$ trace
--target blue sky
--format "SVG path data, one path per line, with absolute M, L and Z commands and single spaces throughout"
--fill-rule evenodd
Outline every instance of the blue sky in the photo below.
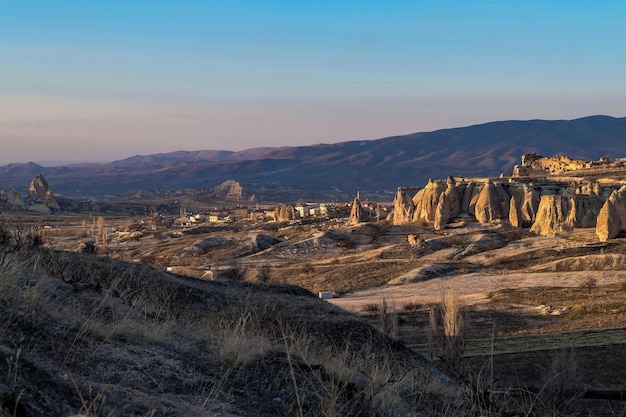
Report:
M 626 67 L 626 3 L 615 1 L 368 1 L 143 1 L 0 0 L 0 163 L 60 160 L 111 160 L 133 155 L 179 150 L 214 149 L 236 150 L 259 146 L 303 145 L 380 137 L 508 119 L 569 119 L 595 114 L 626 116 L 626 84 L 622 78 Z

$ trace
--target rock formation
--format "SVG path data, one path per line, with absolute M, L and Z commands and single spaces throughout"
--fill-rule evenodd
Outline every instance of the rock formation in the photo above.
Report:
M 569 215 L 572 219 L 574 228 L 592 228 L 596 226 L 598 216 L 603 206 L 601 199 L 594 195 L 586 196 L 588 195 L 576 195 L 572 197 L 572 207 L 573 213 Z
M 496 219 L 501 219 L 507 217 L 508 213 L 508 206 L 511 204 L 509 198 L 506 199 L 506 211 L 503 206 L 503 195 L 509 196 L 502 187 L 494 185 L 491 181 L 488 181 L 480 193 L 476 202 L 475 211 L 475 218 L 481 223 L 488 223 Z
M 295 208 L 291 205 L 279 204 L 274 211 L 274 218 L 276 222 L 287 222 L 295 220 L 297 217 Z
M 444 229 L 446 224 L 453 218 L 461 214 L 461 210 L 462 200 L 458 189 L 457 189 L 455 180 L 450 176 L 447 180 L 447 187 L 445 191 L 440 194 L 439 201 L 435 212 L 434 229 L 438 231 Z
M 413 200 L 416 208 L 413 217 L 413 221 L 424 219 L 431 222 L 435 220 L 436 211 L 440 195 L 445 191 L 447 187 L 446 183 L 430 179 L 424 190 L 420 191 L 421 195 L 417 200 Z
M 29 189 L 28 201 L 32 201 L 43 200 L 47 198 L 52 196 L 52 194 L 49 186 L 43 175 L 44 174 L 39 174 L 32 180 Z
M 540 196 L 531 185 L 525 184 L 520 188 L 512 188 L 511 191 L 512 196 L 509 208 L 509 222 L 515 227 L 529 227 L 534 223 L 539 205 L 540 201 Z
M 470 182 L 464 190 L 461 209 L 463 212 L 473 216 L 475 215 L 475 209 L 476 203 L 480 194 L 482 187 Z
M 53 196 L 52 192 L 43 174 L 38 174 L 31 182 L 27 199 L 29 206 L 30 204 L 29 210 L 33 211 L 37 211 L 44 214 L 50 213 L 61 208 Z
M 24 202 L 23 199 L 17 190 L 12 190 L 9 196 L 6 204 L 10 210 L 23 210 L 27 207 L 26 206 Z
M 516 228 L 522 227 L 521 213 L 519 213 L 518 205 L 515 193 L 511 198 L 510 202 L 509 213 L 509 221 L 512 227 L 518 227 Z
M 419 188 L 413 188 L 399 187 L 394 202 L 392 216 L 391 220 L 393 225 L 401 225 L 410 222 L 412 219 L 415 207 L 411 197 L 419 192 Z
M 592 163 L 582 160 L 573 159 L 564 155 L 558 155 L 551 157 L 542 156 L 536 154 L 526 154 L 521 157 L 522 165 L 519 172 L 522 175 L 527 175 L 532 172 L 537 171 L 548 173 L 561 173 L 581 169 L 586 167 L 590 167 Z
M 241 200 L 245 198 L 246 194 L 242 185 L 238 182 L 234 180 L 228 180 L 213 188 L 211 192 L 213 195 L 231 200 Z
M 354 225 L 363 222 L 367 220 L 368 216 L 357 197 L 353 202 L 349 219 L 349 224 Z
M 600 241 L 605 241 L 616 237 L 621 232 L 626 231 L 626 186 L 622 186 L 619 190 L 615 190 L 606 201 L 598 214 L 596 226 L 596 233 Z
M 529 231 L 545 236 L 554 236 L 562 232 L 573 228 L 573 218 L 570 218 L 570 213 L 572 209 L 572 203 L 571 198 L 557 195 L 544 195 L 541 198 L 535 222 Z

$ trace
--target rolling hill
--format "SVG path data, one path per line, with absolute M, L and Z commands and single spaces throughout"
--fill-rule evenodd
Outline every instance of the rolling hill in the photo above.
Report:
M 182 151 L 144 156 L 140 155 L 104 164 L 76 164 L 54 167 L 43 167 L 34 163 L 0 166 L 0 187 L 23 189 L 36 174 L 43 173 L 56 192 L 64 194 L 86 193 L 91 194 L 118 193 L 140 189 L 171 189 L 210 188 L 228 179 L 235 179 L 260 197 L 275 195 L 275 190 L 287 190 L 296 198 L 303 195 L 332 196 L 341 197 L 351 195 L 358 189 L 379 195 L 391 195 L 398 185 L 423 185 L 429 177 L 442 178 L 449 175 L 476 176 L 494 176 L 511 171 L 522 154 L 535 152 L 548 156 L 560 153 L 582 159 L 614 158 L 626 155 L 626 119 L 606 116 L 592 116 L 573 120 L 558 120 L 500 121 L 477 125 L 377 139 L 294 147 L 259 147 L 238 152 L 205 150 L 197 151 Z

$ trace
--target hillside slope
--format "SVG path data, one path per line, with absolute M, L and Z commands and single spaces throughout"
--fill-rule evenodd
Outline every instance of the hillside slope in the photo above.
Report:
M 457 400 L 458 390 L 430 362 L 379 332 L 359 318 L 317 299 L 299 287 L 255 285 L 244 283 L 199 281 L 171 275 L 149 267 L 123 263 L 93 255 L 57 252 L 35 248 L 2 247 L 0 257 L 0 416 L 102 415 L 111 416 L 223 416 L 250 415 L 261 416 L 328 415 L 347 416 L 402 415 L 417 411 L 424 415 L 437 415 L 440 410 L 465 407 Z
M 494 176 L 511 171 L 522 154 L 535 152 L 549 156 L 559 153 L 565 153 L 573 158 L 597 159 L 603 156 L 614 158 L 626 155 L 626 118 L 616 118 L 605 116 L 593 116 L 569 121 L 560 120 L 502 121 L 472 126 L 370 140 L 355 141 L 309 146 L 273 148 L 255 148 L 239 152 L 219 151 L 194 151 L 133 157 L 101 165 L 72 165 L 61 167 L 42 167 L 36 164 L 11 165 L 0 167 L 0 185 L 8 189 L 24 187 L 35 174 L 44 173 L 56 192 L 71 193 L 80 190 L 85 193 L 107 193 L 143 189 L 211 188 L 229 179 L 236 179 L 247 189 L 261 197 L 267 189 L 283 188 L 320 193 L 334 193 L 338 196 L 352 195 L 356 189 L 374 191 L 395 190 L 398 185 L 423 185 L 429 177 L 443 178 L 449 175 L 466 176 Z

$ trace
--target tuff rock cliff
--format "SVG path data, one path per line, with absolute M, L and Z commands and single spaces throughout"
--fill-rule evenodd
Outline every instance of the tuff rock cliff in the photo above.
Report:
M 595 173 L 610 162 L 604 159 L 596 162 L 579 161 L 563 156 L 547 158 L 533 154 L 524 156 L 523 165 L 531 171 L 541 171 L 541 175 L 530 178 L 506 177 L 495 179 L 455 179 L 451 177 L 444 181 L 430 179 L 424 188 L 399 187 L 394 204 L 394 208 L 388 219 L 396 225 L 420 221 L 430 222 L 436 231 L 443 230 L 452 219 L 459 216 L 471 216 L 481 223 L 489 223 L 496 220 L 508 222 L 511 226 L 529 228 L 533 232 L 547 236 L 553 236 L 575 228 L 585 228 L 596 227 L 599 239 L 609 239 L 626 230 L 626 187 L 624 198 L 617 190 L 621 181 L 590 179 L 584 176 L 561 175 L 571 170 L 590 168 Z M 560 173 L 554 180 L 545 175 L 551 172 Z
M 602 207 L 597 218 L 596 227 L 596 233 L 600 241 L 605 241 L 616 237 L 621 232 L 626 232 L 626 186 L 623 186 L 618 190 L 613 191 Z

